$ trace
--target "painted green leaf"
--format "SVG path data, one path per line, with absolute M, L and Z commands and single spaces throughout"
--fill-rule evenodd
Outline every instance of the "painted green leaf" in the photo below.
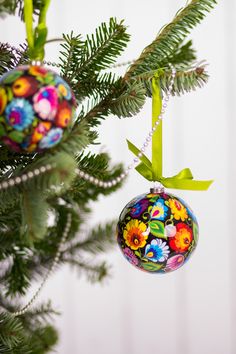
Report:
M 148 262 L 146 263 L 142 263 L 142 268 L 148 271 L 154 272 L 160 270 L 163 266 L 163 264 L 160 264 Z
M 150 232 L 151 230 L 152 235 L 160 238 L 167 239 L 166 235 L 165 237 L 164 229 L 164 225 L 161 221 L 155 220 L 153 220 L 149 222 Z
M 1 137 L 7 134 L 6 133 L 4 126 L 1 124 L 0 125 L 0 135 Z
M 4 84 L 8 84 L 12 83 L 21 76 L 22 76 L 23 72 L 24 71 L 13 71 L 13 72 L 8 74 L 4 79 L 3 82 Z
M 21 143 L 23 141 L 24 137 L 24 133 L 19 131 L 11 131 L 13 132 L 9 133 L 9 138 L 13 140 L 14 142 Z

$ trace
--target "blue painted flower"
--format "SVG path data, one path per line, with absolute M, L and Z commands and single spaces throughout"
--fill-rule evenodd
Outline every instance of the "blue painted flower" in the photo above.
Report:
M 160 198 L 162 199 L 158 199 L 158 200 L 153 206 L 153 207 L 151 211 L 151 218 L 154 219 L 160 220 L 164 220 L 166 216 L 168 211 L 168 207 L 163 203 L 165 203 L 164 199 Z
M 27 100 L 23 99 L 15 99 L 11 101 L 11 102 L 6 108 L 6 118 L 8 123 L 15 129 L 19 131 L 22 131 L 30 125 L 34 119 L 34 113 L 33 109 L 31 105 Z
M 52 128 L 48 133 L 47 135 L 43 137 L 39 144 L 39 148 L 42 149 L 48 148 L 52 147 L 60 142 L 61 139 L 63 134 L 63 130 L 60 128 Z
M 147 199 L 143 199 L 141 200 L 132 206 L 130 213 L 131 217 L 138 217 L 148 208 L 149 202 Z
M 169 248 L 166 242 L 161 240 L 162 239 L 155 239 L 151 241 L 151 243 L 146 246 L 145 251 L 145 258 L 146 258 L 154 262 L 163 262 L 167 259 L 170 252 Z
M 55 81 L 58 89 L 60 93 L 65 99 L 70 100 L 72 97 L 71 89 L 70 87 L 65 80 L 63 80 L 60 76 L 56 76 Z

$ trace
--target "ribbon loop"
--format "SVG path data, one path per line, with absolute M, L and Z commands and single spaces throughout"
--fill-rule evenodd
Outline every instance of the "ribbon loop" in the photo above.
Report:
M 37 27 L 33 30 L 33 0 L 24 0 L 24 19 L 26 27 L 26 31 L 27 39 L 29 50 L 29 55 L 30 59 L 35 60 L 43 60 L 44 56 L 44 48 L 46 41 L 47 37 L 46 14 L 51 0 L 44 0 L 41 7 Z
M 212 180 L 206 181 L 202 181 L 194 180 L 193 174 L 189 168 L 186 168 L 182 170 L 177 174 L 171 177 L 164 177 L 162 172 L 163 168 L 162 157 L 162 123 L 161 120 L 152 136 L 152 163 L 143 153 L 141 159 L 140 157 L 141 163 L 135 169 L 145 178 L 150 181 L 159 182 L 165 187 L 174 189 L 191 190 L 203 191 L 207 190 L 212 183 Z M 154 76 L 152 80 L 152 126 L 154 126 L 158 118 L 161 113 L 162 105 L 161 91 L 160 87 L 159 78 L 163 71 L 161 68 Z M 136 156 L 140 156 L 140 151 L 135 145 L 128 141 L 128 146 L 129 150 L 133 152 Z

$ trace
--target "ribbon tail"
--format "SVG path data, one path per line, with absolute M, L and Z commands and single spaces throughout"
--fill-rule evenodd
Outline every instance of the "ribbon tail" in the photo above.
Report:
M 180 179 L 173 177 L 171 178 L 163 178 L 161 179 L 161 183 L 167 188 L 178 189 L 187 190 L 204 191 L 208 190 L 208 189 L 213 182 L 213 180 L 205 181 L 197 181 L 189 179 Z

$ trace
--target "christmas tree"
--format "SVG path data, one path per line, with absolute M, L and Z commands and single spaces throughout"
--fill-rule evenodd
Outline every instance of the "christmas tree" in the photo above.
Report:
M 171 64 L 176 71 L 172 92 L 173 96 L 196 89 L 207 82 L 208 76 L 204 64 L 196 64 L 196 54 L 191 41 L 185 41 L 188 34 L 205 16 L 215 6 L 216 0 L 192 0 L 176 14 L 172 22 L 161 29 L 157 36 L 142 52 L 139 58 L 131 63 L 123 77 L 114 74 L 112 69 L 131 38 L 124 23 L 112 17 L 108 24 L 102 23 L 93 35 L 83 36 L 72 33 L 63 36 L 57 63 L 45 63 L 45 65 L 55 67 L 62 77 L 71 87 L 75 95 L 77 108 L 73 126 L 65 132 L 60 143 L 41 153 L 27 153 L 10 149 L 4 144 L 0 144 L 0 238 L 1 242 L 0 255 L 1 266 L 0 321 L 0 353 L 46 353 L 51 351 L 57 343 L 58 335 L 50 320 L 56 313 L 50 303 L 37 306 L 34 300 L 24 307 L 23 298 L 34 279 L 43 285 L 57 265 L 70 264 L 86 274 L 90 281 L 101 281 L 108 274 L 109 268 L 107 264 L 96 259 L 96 255 L 108 250 L 115 241 L 115 223 L 109 223 L 88 231 L 83 227 L 90 212 L 89 201 L 96 201 L 100 195 L 109 195 L 120 188 L 128 172 L 121 165 L 113 166 L 108 155 L 104 153 L 96 154 L 89 152 L 90 146 L 98 142 L 97 128 L 111 113 L 119 118 L 133 117 L 141 110 L 147 98 L 152 96 L 152 78 L 157 71 L 163 93 L 168 92 L 172 76 Z M 17 49 L 8 43 L 0 43 L 0 76 L 22 65 L 30 63 L 31 51 L 29 43 L 21 43 Z M 0 15 L 13 14 L 25 20 L 23 0 L 6 0 L 0 3 Z M 45 0 L 35 0 L 33 4 L 35 18 L 41 17 L 42 10 L 49 2 Z M 4 96 L 0 91 L 0 123 L 3 112 Z M 0 137 L 4 135 L 4 127 L 0 124 Z M 94 255 L 91 263 L 89 255 Z

